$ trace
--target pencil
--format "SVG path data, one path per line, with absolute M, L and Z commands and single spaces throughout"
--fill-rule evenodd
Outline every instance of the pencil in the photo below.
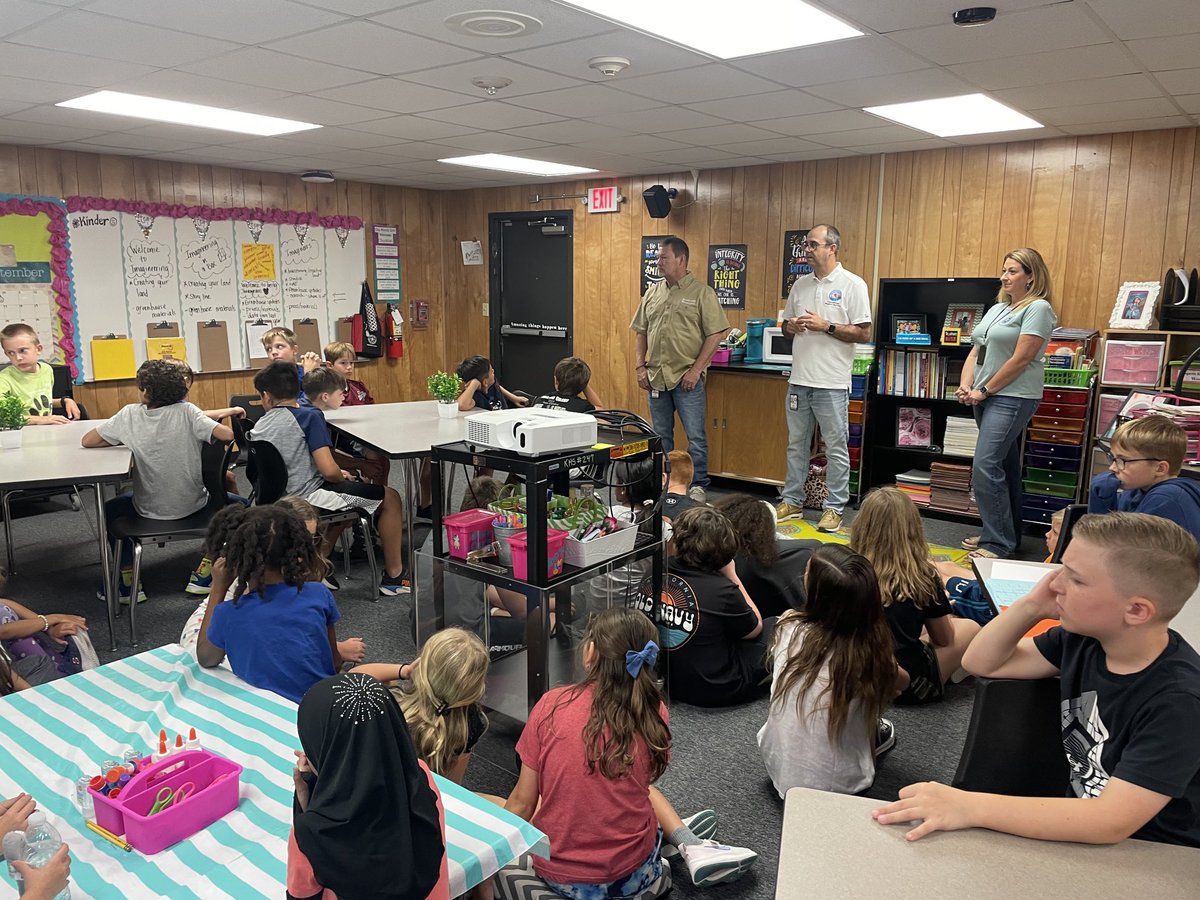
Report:
M 84 822 L 88 829 L 102 837 L 126 852 L 132 852 L 132 847 L 128 842 L 89 820 Z

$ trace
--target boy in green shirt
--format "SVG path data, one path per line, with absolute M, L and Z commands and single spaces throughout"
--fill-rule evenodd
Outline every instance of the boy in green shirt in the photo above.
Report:
M 79 408 L 71 398 L 53 398 L 53 368 L 39 358 L 43 348 L 34 329 L 25 323 L 12 323 L 0 331 L 0 345 L 11 365 L 0 371 L 0 396 L 11 390 L 23 401 L 29 414 L 28 425 L 49 425 L 62 424 L 80 418 Z M 63 414 L 55 414 L 54 409 L 61 409 Z

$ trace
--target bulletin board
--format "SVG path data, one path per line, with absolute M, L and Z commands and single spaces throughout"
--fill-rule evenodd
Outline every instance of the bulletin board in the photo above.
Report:
M 358 313 L 361 285 L 366 275 L 365 240 L 360 218 L 270 209 L 200 207 L 70 196 L 67 221 L 75 283 L 75 318 L 80 347 L 82 381 L 127 377 L 147 357 L 182 357 L 196 372 L 253 369 L 265 363 L 265 352 L 256 338 L 269 326 L 284 325 L 297 331 L 302 350 L 316 349 L 337 337 L 339 321 Z
M 45 362 L 69 365 L 73 378 L 78 376 L 81 363 L 75 335 L 74 306 L 66 205 L 60 198 L 0 194 L 0 326 L 23 321 L 35 330 L 43 346 L 41 357 Z

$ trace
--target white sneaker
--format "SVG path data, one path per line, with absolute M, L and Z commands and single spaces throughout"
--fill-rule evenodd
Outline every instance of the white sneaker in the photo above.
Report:
M 680 851 L 695 886 L 700 887 L 735 881 L 753 866 L 757 859 L 757 853 L 749 849 L 725 845 L 713 840 L 706 840 L 702 844 L 679 847 Z
M 718 824 L 718 815 L 712 810 L 706 809 L 682 819 L 682 823 L 698 838 L 702 841 L 715 836 Z M 665 836 L 661 851 L 661 856 L 664 861 L 671 863 L 680 856 L 679 848 L 665 841 Z

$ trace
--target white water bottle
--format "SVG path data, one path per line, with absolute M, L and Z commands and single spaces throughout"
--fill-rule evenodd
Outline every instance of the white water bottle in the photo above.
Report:
M 39 810 L 28 817 L 25 835 L 25 862 L 33 868 L 41 868 L 48 864 L 62 844 L 61 837 L 55 828 L 46 821 L 45 813 Z M 54 900 L 71 900 L 69 885 L 52 898 Z
M 18 895 L 24 895 L 24 882 L 23 877 L 17 869 L 13 866 L 13 862 L 24 858 L 26 843 L 23 832 L 17 831 L 12 831 L 3 836 L 3 850 L 9 875 L 16 884 Z

